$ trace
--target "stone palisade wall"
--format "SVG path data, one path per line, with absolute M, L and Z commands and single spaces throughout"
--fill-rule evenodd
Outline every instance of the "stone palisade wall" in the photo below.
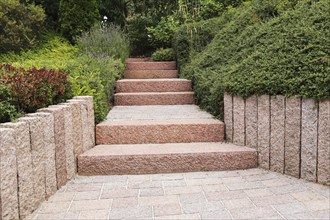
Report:
M 330 185 L 330 100 L 317 102 L 311 99 L 304 99 L 296 97 L 272 96 L 266 95 L 258 96 L 252 96 L 246 99 L 236 96 L 225 94 L 224 101 L 226 133 L 226 141 L 239 145 L 243 145 L 254 148 L 258 150 L 258 163 L 260 167 L 299 178 L 327 185 Z
M 33 212 L 42 202 L 46 200 L 77 174 L 77 165 L 76 160 L 77 156 L 95 146 L 95 126 L 94 121 L 93 98 L 89 96 L 80 96 L 67 101 L 68 102 L 37 110 L 37 113 L 29 114 L 21 118 L 15 123 L 6 123 L 0 124 L 0 219 L 23 219 Z

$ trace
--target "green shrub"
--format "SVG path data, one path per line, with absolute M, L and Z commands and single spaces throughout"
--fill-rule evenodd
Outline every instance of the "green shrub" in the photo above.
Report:
M 50 105 L 65 101 L 69 97 L 71 96 L 71 91 L 70 84 L 68 80 L 68 74 L 59 71 L 31 68 L 33 69 L 25 70 L 22 68 L 17 69 L 8 64 L 6 65 L 0 65 L 1 83 L 8 85 L 9 90 L 11 99 L 11 103 L 14 104 L 19 111 L 28 112 L 33 112 L 40 108 L 46 107 Z
M 173 61 L 175 58 L 174 54 L 174 50 L 171 48 L 164 49 L 163 48 L 156 50 L 152 55 L 152 60 L 157 61 Z
M 0 53 L 4 53 L 10 51 L 19 51 L 22 49 L 29 48 L 33 46 L 37 43 L 41 33 L 43 29 L 43 24 L 45 17 L 43 9 L 37 6 L 33 5 L 26 5 L 22 4 L 17 0 L 1 0 L 0 3 Z
M 60 0 L 59 12 L 60 24 L 60 29 L 63 34 L 69 41 L 74 42 L 75 38 L 79 36 L 84 32 L 89 30 L 92 26 L 93 27 L 100 17 L 98 9 L 98 5 L 96 0 Z
M 80 53 L 89 54 L 93 56 L 98 56 L 103 57 L 110 56 L 119 59 L 121 59 L 123 63 L 129 55 L 129 42 L 127 37 L 119 27 L 113 25 L 109 25 L 101 29 L 97 26 L 93 28 L 88 32 L 85 32 L 79 39 L 78 37 L 77 43 Z
M 70 73 L 70 82 L 72 83 L 73 93 L 75 95 L 90 95 L 94 97 L 95 119 L 96 123 L 101 122 L 107 115 L 110 109 L 110 103 L 114 93 L 115 83 L 116 80 L 121 78 L 123 74 L 124 68 L 124 64 L 118 59 L 114 59 L 110 57 L 95 57 L 86 55 L 82 55 L 68 63 L 67 71 Z
M 320 0 L 316 1 L 306 0 L 299 1 L 297 6 L 289 5 L 284 9 L 278 6 L 283 0 L 266 1 L 258 0 L 253 0 L 236 9 L 231 9 L 219 18 L 220 25 L 217 33 L 211 42 L 204 47 L 201 52 L 196 52 L 184 59 L 180 71 L 181 76 L 192 79 L 198 103 L 205 109 L 217 116 L 222 117 L 222 112 L 219 108 L 222 104 L 224 91 L 246 97 L 253 94 L 290 95 L 298 95 L 303 97 L 319 99 L 330 98 L 330 76 L 329 72 L 330 54 L 330 34 L 329 30 L 330 24 L 330 3 L 326 0 Z M 183 50 L 177 50 L 177 56 L 180 61 L 180 55 L 184 55 Z M 230 14 L 230 19 L 224 18 Z M 193 44 L 187 40 L 188 45 Z
M 11 94 L 10 94 L 8 86 L 3 83 L 1 83 L 0 86 L 0 123 L 11 121 L 18 117 L 19 114 L 17 109 L 16 109 L 15 105 L 12 104 Z

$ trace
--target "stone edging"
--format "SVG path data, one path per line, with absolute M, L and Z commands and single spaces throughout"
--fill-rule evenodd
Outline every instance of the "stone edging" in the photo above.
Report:
M 238 145 L 244 145 L 254 148 L 258 150 L 258 163 L 260 167 L 299 178 L 327 185 L 330 185 L 330 100 L 318 102 L 311 99 L 304 99 L 296 97 L 272 96 L 266 95 L 258 96 L 252 96 L 246 99 L 236 96 L 225 94 L 224 99 L 224 105 L 225 115 L 224 119 L 226 127 L 226 141 L 234 143 Z
M 77 171 L 77 156 L 95 146 L 95 125 L 94 120 L 93 97 L 89 96 L 79 96 L 60 104 L 41 109 L 36 113 L 30 114 L 18 119 L 17 123 L 6 123 L 0 124 L 0 219 L 23 219 L 33 212 L 42 202 L 46 200 L 76 175 Z

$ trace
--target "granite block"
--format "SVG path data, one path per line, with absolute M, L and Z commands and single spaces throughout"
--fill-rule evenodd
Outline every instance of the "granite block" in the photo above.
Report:
M 246 127 L 246 146 L 253 147 L 251 148 L 257 149 L 258 139 L 258 105 L 257 96 L 252 96 L 246 99 L 245 113 Z
M 326 100 L 328 101 L 323 101 L 319 103 L 319 115 L 318 126 L 319 126 L 318 130 L 319 134 L 318 139 L 318 168 L 317 172 L 318 180 L 319 183 L 327 185 L 330 185 L 330 162 L 329 164 L 330 158 L 330 100 Z
M 258 97 L 258 158 L 259 166 L 265 169 L 269 169 L 270 165 L 269 157 L 270 155 L 270 102 L 270 96 L 266 95 L 263 95 Z
M 17 172 L 16 155 L 16 142 L 14 136 L 16 132 L 12 129 L 4 128 L 0 128 L 0 219 L 19 219 L 18 194 Z
M 226 140 L 228 142 L 233 142 L 233 97 L 227 93 L 225 93 L 224 96 L 224 120 L 225 124 Z
M 243 146 L 245 145 L 245 102 L 243 98 L 238 96 L 234 96 L 233 99 L 233 143 L 238 145 Z
M 34 194 L 33 183 L 33 175 L 32 158 L 30 144 L 30 136 L 29 125 L 25 122 L 19 122 L 15 123 L 7 123 L 1 124 L 1 127 L 6 128 L 10 128 L 14 130 L 14 134 L 16 146 L 17 175 L 18 181 L 18 186 L 19 190 L 18 193 L 19 209 L 20 217 L 24 218 L 33 212 L 35 208 L 37 208 L 36 202 L 33 195 Z
M 271 126 L 270 149 L 270 169 L 275 172 L 284 173 L 284 142 L 285 114 L 285 97 L 283 96 L 272 96 L 271 99 Z
M 318 123 L 318 111 L 317 106 L 315 101 L 311 99 L 302 99 L 302 114 L 301 147 L 301 178 L 307 180 L 311 181 L 316 182 L 317 174 L 317 142 L 318 142 L 317 138 L 318 127 L 317 129 Z
M 300 172 L 300 149 L 301 127 L 301 98 L 294 97 L 286 98 L 286 110 L 285 133 L 285 173 L 292 176 L 299 178 Z

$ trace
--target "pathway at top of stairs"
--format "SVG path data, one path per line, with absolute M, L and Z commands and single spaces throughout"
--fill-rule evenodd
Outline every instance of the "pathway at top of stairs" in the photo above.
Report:
M 78 170 L 80 175 L 134 174 L 149 173 L 161 173 L 199 171 L 244 169 L 257 167 L 257 154 L 255 150 L 224 143 L 224 123 L 214 118 L 208 113 L 200 110 L 198 106 L 194 105 L 195 101 L 191 81 L 184 79 L 178 79 L 178 73 L 175 62 L 153 62 L 140 59 L 128 59 L 126 63 L 125 79 L 116 81 L 115 107 L 109 113 L 107 119 L 96 126 L 96 147 L 79 156 L 78 161 Z

